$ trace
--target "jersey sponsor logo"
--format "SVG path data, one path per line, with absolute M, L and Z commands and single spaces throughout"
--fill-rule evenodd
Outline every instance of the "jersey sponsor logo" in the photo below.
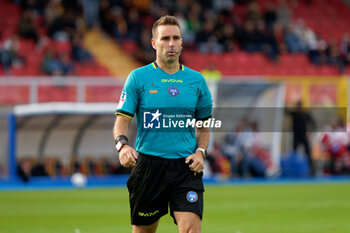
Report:
M 151 112 L 144 112 L 144 128 L 160 128 L 161 124 L 160 118 L 159 117 L 163 114 L 159 112 L 159 109 L 157 109 L 157 111 L 153 113 Z
M 117 108 L 119 109 L 123 107 L 124 101 L 125 103 L 127 93 L 126 93 L 124 90 L 121 94 L 118 106 Z
M 154 94 L 158 93 L 158 90 L 150 90 L 149 92 L 150 94 Z
M 183 83 L 183 80 L 169 79 L 161 79 L 161 82 L 170 83 Z
M 147 213 L 139 212 L 138 215 L 142 217 L 151 217 L 159 213 L 159 210 L 155 210 L 157 211 Z
M 172 86 L 168 88 L 168 93 L 171 95 L 169 96 L 176 97 L 179 93 L 179 89 L 177 87 L 173 86 Z
M 201 128 L 221 128 L 222 124 L 222 120 L 217 120 L 214 118 L 210 118 L 204 121 L 202 120 L 196 120 L 192 114 L 171 113 L 169 114 L 166 112 L 161 113 L 159 109 L 152 111 L 147 111 L 143 112 L 143 129 L 171 129 L 194 128 L 196 127 Z
M 193 191 L 189 191 L 186 195 L 186 198 L 188 202 L 193 203 L 197 202 L 198 198 L 198 197 L 197 193 Z

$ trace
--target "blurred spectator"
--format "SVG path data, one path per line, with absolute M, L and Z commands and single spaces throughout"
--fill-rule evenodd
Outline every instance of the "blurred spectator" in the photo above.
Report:
M 53 49 L 48 49 L 45 54 L 42 63 L 42 70 L 47 74 L 54 76 L 65 76 L 70 75 L 74 73 L 74 66 L 70 58 L 68 53 L 65 53 L 59 56 Z
M 77 31 L 76 19 L 72 11 L 67 11 L 61 16 L 57 16 L 59 17 L 55 18 L 49 29 L 49 35 L 53 38 L 58 41 L 65 41 L 69 40 L 73 38 Z
M 41 67 L 43 72 L 49 75 L 53 75 L 59 68 L 59 63 L 57 58 L 56 53 L 54 49 L 49 48 L 45 53 L 44 56 L 43 60 L 41 64 Z
M 273 27 L 273 34 L 276 41 L 276 50 L 282 53 L 287 52 L 288 52 L 288 48 L 285 41 L 284 34 L 285 36 L 282 25 L 278 22 L 276 22 Z
M 192 5 L 192 6 L 188 14 L 187 19 L 187 29 L 192 33 L 195 35 L 196 34 L 200 31 L 202 27 L 202 23 L 200 17 L 199 17 L 201 9 L 201 6 L 197 4 L 198 5 Z
M 92 54 L 91 54 L 85 49 L 83 45 L 83 41 L 81 37 L 79 36 L 75 36 L 72 43 L 72 57 L 73 61 L 79 62 L 83 64 L 83 65 L 87 64 L 94 65 L 95 63 Z
M 349 132 L 346 131 L 346 127 L 343 121 L 339 119 L 339 121 L 333 124 L 329 125 L 321 137 L 320 140 L 322 144 L 322 149 L 328 153 L 329 157 L 328 164 L 326 164 L 326 169 L 332 174 L 343 174 L 350 173 L 350 137 Z
M 294 53 L 302 52 L 306 52 L 307 49 L 305 44 L 303 43 L 302 42 L 300 38 L 294 31 L 291 25 L 287 25 L 284 31 L 284 36 L 285 42 L 289 52 Z
M 241 155 L 238 155 L 239 149 L 240 149 L 238 145 L 237 144 L 237 134 L 233 132 L 229 132 L 231 133 L 227 133 L 224 140 L 221 145 L 221 151 L 224 156 L 229 160 L 231 169 L 231 174 L 232 176 L 236 176 L 239 174 L 238 167 L 242 159 Z
M 24 158 L 23 160 L 22 158 L 17 167 L 17 174 L 20 179 L 24 182 L 29 182 L 29 181 L 31 177 L 31 170 L 33 166 L 32 161 L 32 160 L 28 158 Z
M 345 65 L 343 60 L 341 57 L 339 46 L 337 44 L 334 38 L 332 37 L 331 37 L 328 43 L 328 47 L 326 53 L 328 57 L 328 64 L 335 66 L 338 68 L 340 74 L 341 74 L 345 72 Z
M 138 41 L 138 50 L 135 54 L 136 59 L 144 63 L 150 63 L 154 61 L 155 53 L 155 51 L 150 42 L 152 37 L 150 30 L 143 29 L 140 36 L 140 41 Z
M 222 11 L 223 10 L 231 11 L 233 9 L 234 5 L 234 1 L 232 0 L 216 0 L 211 2 L 213 3 L 212 10 L 213 8 L 214 12 L 218 13 Z
M 74 64 L 71 59 L 69 54 L 67 53 L 65 53 L 61 55 L 61 59 L 59 60 L 60 62 L 60 66 L 61 66 L 59 71 L 60 71 L 58 75 L 62 75 L 65 76 L 74 74 Z
M 262 14 L 260 10 L 259 4 L 257 2 L 253 1 L 249 3 L 248 7 L 248 11 L 247 11 L 245 19 L 248 20 L 252 21 L 254 22 L 259 20 L 262 19 Z
M 207 81 L 217 82 L 221 80 L 222 76 L 221 72 L 217 69 L 216 68 L 215 64 L 216 63 L 210 62 L 207 67 L 207 68 L 201 71 L 201 73 Z
M 263 52 L 266 56 L 272 60 L 276 61 L 277 60 L 277 56 L 279 52 L 277 43 L 274 34 L 266 28 L 265 23 L 263 20 L 258 20 L 257 23 L 257 36 L 258 40 L 256 45 L 257 47 L 257 51 L 259 51 Z
M 23 0 L 19 2 L 21 3 L 20 4 L 22 11 L 30 10 L 36 14 L 42 15 L 44 11 L 45 5 L 45 1 L 43 0 Z
M 50 29 L 52 25 L 56 18 L 60 17 L 63 13 L 63 9 L 64 10 L 60 0 L 50 0 L 47 4 L 44 11 L 44 19 L 46 28 Z
M 195 40 L 198 45 L 198 48 L 200 52 L 204 53 L 208 53 L 212 52 L 216 53 L 220 53 L 223 51 L 222 46 L 218 43 L 217 39 L 213 34 L 214 26 L 213 22 L 209 21 L 205 21 L 203 29 L 196 34 L 196 38 Z
M 36 162 L 38 163 L 35 163 L 31 171 L 31 175 L 34 176 L 48 176 L 48 174 L 45 168 L 45 167 L 44 163 L 40 162 Z
M 17 34 L 15 34 L 9 38 L 4 42 L 2 48 L 0 45 L 0 60 L 5 74 L 9 74 L 12 66 L 18 67 L 23 65 L 25 60 L 18 55 L 19 47 L 19 39 Z
M 221 28 L 220 33 L 218 37 L 218 41 L 222 46 L 223 51 L 226 52 L 231 52 L 237 49 L 235 47 L 236 38 L 235 33 L 235 29 L 233 25 L 229 24 L 224 24 L 222 30 Z
M 276 7 L 274 3 L 271 1 L 269 1 L 266 6 L 266 10 L 264 14 L 264 20 L 267 27 L 271 30 L 273 29 L 273 25 L 274 25 L 277 19 Z
M 231 168 L 231 172 L 233 176 L 247 177 L 251 176 L 256 177 L 264 177 L 266 172 L 267 165 L 270 161 L 266 161 L 266 165 L 263 161 L 260 156 L 269 157 L 264 151 L 263 154 L 261 148 L 260 144 L 262 140 L 258 138 L 257 128 L 256 124 L 250 122 L 245 119 L 239 124 L 238 124 L 234 133 L 228 133 L 222 145 L 222 152 L 227 158 L 230 162 Z
M 296 151 L 301 144 L 307 157 L 309 167 L 311 171 L 311 174 L 314 174 L 314 170 L 313 161 L 311 155 L 309 140 L 307 133 L 309 130 L 315 127 L 315 123 L 309 113 L 305 112 L 305 111 L 300 100 L 296 104 L 296 108 L 290 111 L 288 109 L 287 112 L 291 117 L 292 121 L 293 141 L 293 150 Z
M 110 4 L 108 0 L 101 0 L 99 6 L 99 13 L 100 25 L 104 32 L 113 37 L 115 32 L 115 24 L 112 13 Z
M 177 11 L 175 14 L 175 16 L 177 19 L 180 25 L 182 31 L 183 45 L 184 47 L 188 46 L 191 47 L 194 42 L 195 38 L 195 33 L 191 30 L 188 27 L 188 23 L 187 25 L 186 19 L 181 11 Z
M 280 0 L 279 5 L 277 9 L 277 17 L 278 21 L 282 24 L 283 27 L 286 27 L 291 23 L 292 13 L 288 5 L 286 0 Z
M 142 29 L 142 25 L 140 19 L 139 13 L 137 9 L 135 8 L 133 8 L 128 11 L 127 26 L 127 35 L 126 33 L 127 38 L 135 41 L 139 41 L 140 38 L 139 35 Z
M 294 33 L 301 39 L 301 43 L 307 48 L 316 48 L 317 41 L 317 37 L 315 33 L 309 28 L 307 27 L 302 19 L 298 19 L 294 24 Z
M 26 9 L 22 14 L 19 24 L 19 30 L 18 30 L 20 38 L 21 37 L 31 39 L 36 43 L 39 41 L 39 37 L 36 31 L 33 21 L 32 14 L 33 14 L 32 10 L 28 9 Z
M 85 23 L 88 28 L 90 28 L 97 22 L 98 18 L 98 12 L 99 0 L 82 0 L 83 10 Z
M 328 59 L 327 56 L 326 52 L 328 48 L 328 46 L 325 40 L 323 40 L 318 34 L 316 37 L 316 41 L 309 44 L 309 50 L 308 54 L 310 61 L 316 65 L 320 65 L 327 64 Z
M 342 39 L 340 43 L 340 51 L 343 62 L 347 65 L 349 65 L 350 63 L 350 38 L 348 33 L 345 33 L 342 38 Z
M 122 43 L 125 38 L 126 38 L 127 34 L 128 27 L 127 26 L 127 22 L 123 15 L 123 11 L 121 8 L 115 7 L 112 11 L 112 17 L 114 22 L 112 24 L 114 28 L 113 27 L 113 31 L 114 35 L 119 43 Z
M 239 41 L 244 50 L 248 52 L 256 52 L 260 51 L 259 38 L 260 40 L 259 36 L 256 31 L 254 26 L 254 22 L 250 20 L 249 20 L 244 23 L 244 28 L 243 28 L 239 38 Z

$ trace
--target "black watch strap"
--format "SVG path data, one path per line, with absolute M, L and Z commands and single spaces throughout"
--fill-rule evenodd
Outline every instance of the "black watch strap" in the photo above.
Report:
M 115 143 L 116 145 L 119 141 L 123 140 L 127 142 L 128 142 L 128 138 L 124 135 L 120 135 L 116 138 Z

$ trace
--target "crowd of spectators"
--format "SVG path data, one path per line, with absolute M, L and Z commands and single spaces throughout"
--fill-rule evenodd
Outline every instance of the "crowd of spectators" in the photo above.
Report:
M 227 177 L 240 177 L 244 178 L 253 177 L 267 177 L 275 174 L 271 173 L 273 164 L 272 164 L 269 146 L 265 145 L 262 136 L 259 131 L 257 122 L 244 119 L 239 123 L 238 123 L 233 131 L 228 133 L 221 139 L 215 138 L 211 135 L 207 153 L 207 160 L 209 165 L 205 171 L 206 175 L 215 174 Z
M 85 5 L 81 5 L 80 1 L 58 0 L 51 0 L 47 1 L 39 0 L 13 0 L 20 8 L 20 16 L 18 22 L 18 28 L 13 36 L 5 39 L 4 43 L 0 45 L 0 59 L 5 73 L 9 74 L 13 66 L 25 65 L 25 60 L 18 55 L 18 39 L 26 39 L 35 43 L 35 52 L 42 54 L 43 59 L 41 63 L 41 72 L 50 75 L 58 75 L 62 76 L 74 74 L 74 66 L 75 62 L 84 64 L 95 65 L 93 57 L 84 47 L 82 43 L 82 39 L 85 32 L 85 28 L 83 16 L 83 11 Z M 68 48 L 62 51 L 52 45 L 56 43 L 68 44 Z M 82 1 L 86 3 L 91 1 Z M 88 18 L 87 21 L 94 18 Z
M 21 15 L 18 26 L 18 37 L 34 40 L 39 51 L 51 40 L 62 42 L 68 41 L 73 46 L 68 55 L 70 61 L 94 64 L 92 55 L 85 49 L 80 42 L 86 28 L 90 28 L 98 25 L 103 31 L 122 45 L 126 42 L 130 42 L 135 45 L 135 58 L 144 63 L 148 63 L 154 60 L 154 49 L 150 46 L 151 30 L 154 21 L 161 16 L 167 14 L 175 15 L 178 19 L 182 29 L 184 46 L 184 50 L 194 50 L 203 53 L 222 53 L 242 50 L 253 53 L 257 52 L 265 54 L 271 61 L 278 62 L 280 53 L 305 53 L 316 66 L 326 64 L 338 67 L 340 74 L 344 72 L 346 66 L 350 64 L 350 44 L 349 35 L 345 33 L 341 41 L 337 41 L 332 37 L 327 41 L 306 25 L 302 19 L 293 19 L 293 6 L 299 2 L 313 2 L 309 0 L 291 0 L 265 1 L 264 6 L 253 0 L 178 0 L 174 1 L 156 0 L 135 1 L 123 0 L 51 0 L 47 1 L 39 0 L 12 0 L 21 7 Z M 0 46 L 1 52 L 1 61 L 5 72 L 9 72 L 12 65 L 26 64 L 23 60 L 7 50 L 4 43 Z M 56 61 L 67 57 L 56 50 Z M 246 9 L 243 14 L 239 14 L 234 9 L 244 6 Z M 43 73 L 50 74 L 57 73 L 44 69 Z M 70 74 L 61 69 L 59 74 Z
M 118 42 L 122 44 L 125 40 L 132 41 L 137 44 L 140 51 L 135 53 L 141 62 L 148 63 L 154 59 L 154 52 L 150 44 L 152 22 L 160 16 L 167 14 L 175 15 L 178 19 L 182 29 L 185 50 L 197 50 L 203 53 L 222 53 L 243 50 L 249 52 L 259 52 L 264 54 L 273 61 L 278 62 L 280 53 L 303 53 L 307 54 L 311 62 L 317 65 L 327 64 L 337 66 L 340 72 L 344 72 L 344 67 L 350 63 L 349 37 L 346 33 L 341 42 L 333 39 L 326 41 L 319 36 L 300 19 L 293 20 L 291 6 L 299 1 L 279 0 L 277 4 L 273 1 L 266 1 L 263 11 L 257 1 L 251 0 L 244 1 L 222 0 L 189 0 L 166 1 L 162 0 L 146 1 L 123 1 L 101 0 L 99 7 L 99 16 L 101 28 Z M 247 7 L 246 13 L 242 16 L 235 14 L 234 8 L 243 5 Z M 300 0 L 309 3 L 313 2 L 309 0 Z
M 318 159 L 321 163 L 322 162 L 318 168 L 318 173 L 321 174 L 326 173 L 335 175 L 339 175 L 350 174 L 350 132 L 349 134 L 350 124 L 346 126 L 343 120 L 339 120 L 333 123 L 326 126 L 325 132 L 321 132 L 317 134 L 315 146 L 319 149 L 315 151 L 320 155 Z

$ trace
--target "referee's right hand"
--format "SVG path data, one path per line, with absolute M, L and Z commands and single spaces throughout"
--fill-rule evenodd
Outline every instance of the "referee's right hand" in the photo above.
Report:
M 138 158 L 137 154 L 135 150 L 136 149 L 134 149 L 128 145 L 124 145 L 122 149 L 120 150 L 119 155 L 119 159 L 122 166 L 128 168 L 132 167 L 136 165 L 136 161 Z

